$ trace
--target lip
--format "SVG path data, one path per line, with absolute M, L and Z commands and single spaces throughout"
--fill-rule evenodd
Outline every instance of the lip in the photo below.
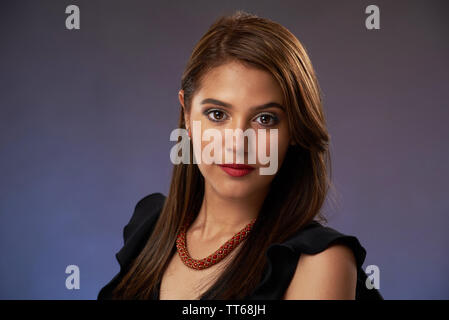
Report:
M 219 164 L 219 167 L 229 175 L 235 177 L 241 177 L 246 175 L 252 172 L 255 168 L 251 166 L 243 164 Z

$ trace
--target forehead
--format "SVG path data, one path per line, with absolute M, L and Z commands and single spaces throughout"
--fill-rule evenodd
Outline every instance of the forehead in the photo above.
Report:
M 247 66 L 241 63 L 233 61 L 219 66 L 210 70 L 203 78 L 201 84 L 200 89 L 195 95 L 194 100 L 200 101 L 206 98 L 212 98 L 227 102 L 238 107 L 248 107 L 254 105 L 260 105 L 269 102 L 277 102 L 282 104 L 283 100 L 282 90 L 277 82 L 271 74 L 266 71 L 253 67 Z

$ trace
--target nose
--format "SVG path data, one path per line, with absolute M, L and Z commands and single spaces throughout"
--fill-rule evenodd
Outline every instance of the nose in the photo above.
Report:
M 231 124 L 225 127 L 224 134 L 224 141 L 227 152 L 235 152 L 245 150 L 245 146 L 238 143 L 243 141 L 244 131 L 247 129 L 245 121 L 242 118 L 238 119 L 234 118 Z M 227 143 L 226 139 L 232 136 L 232 140 L 227 142 L 233 142 L 231 143 Z
M 243 118 L 235 119 L 224 129 L 223 135 L 224 139 L 223 143 L 227 159 L 232 159 L 237 163 L 245 163 L 245 158 L 251 150 L 251 145 L 247 142 L 251 142 L 251 135 L 255 135 L 249 131 L 253 130 L 249 127 L 247 122 Z M 246 135 L 248 138 L 244 139 Z M 234 160 L 234 154 L 236 155 Z

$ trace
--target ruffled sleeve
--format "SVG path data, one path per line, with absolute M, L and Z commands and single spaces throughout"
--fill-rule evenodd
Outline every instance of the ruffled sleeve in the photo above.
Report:
M 316 221 L 313 221 L 295 235 L 282 243 L 275 243 L 269 246 L 266 252 L 267 263 L 262 280 L 253 292 L 248 298 L 252 300 L 281 300 L 293 277 L 301 253 L 314 254 L 321 252 L 327 248 L 332 244 L 339 243 L 348 246 L 353 252 L 356 260 L 357 274 L 356 299 L 383 299 L 377 289 L 368 289 L 365 284 L 367 276 L 362 267 L 366 257 L 366 250 L 355 236 L 343 234 L 329 227 L 325 227 Z
M 132 261 L 144 247 L 146 240 L 151 233 L 164 204 L 166 197 L 160 193 L 152 193 L 139 201 L 136 205 L 132 216 L 130 220 L 123 230 L 124 246 L 117 252 L 115 256 L 120 266 L 120 270 L 118 274 L 115 275 L 113 279 L 100 290 L 97 299 L 100 300 L 112 299 L 112 291 L 126 272 Z

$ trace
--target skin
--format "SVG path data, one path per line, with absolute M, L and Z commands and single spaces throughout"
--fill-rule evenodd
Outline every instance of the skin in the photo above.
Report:
M 301 253 L 294 276 L 287 289 L 283 299 L 288 300 L 340 300 L 344 299 L 349 300 L 355 299 L 357 276 L 356 262 L 352 250 L 345 246 L 340 244 L 334 244 L 323 251 L 314 255 L 302 254 Z
M 187 129 L 193 129 L 193 121 L 201 121 L 201 135 L 204 130 L 213 128 L 219 130 L 224 138 L 226 129 L 235 129 L 239 128 L 244 131 L 248 128 L 256 129 L 278 129 L 278 170 L 281 165 L 289 145 L 289 129 L 285 111 L 275 107 L 257 111 L 253 111 L 251 107 L 273 102 L 283 105 L 283 98 L 281 88 L 275 80 L 268 72 L 246 66 L 237 62 L 231 62 L 210 70 L 203 79 L 200 88 L 193 97 L 190 113 L 185 112 L 185 120 Z M 216 164 L 207 164 L 202 162 L 197 165 L 205 180 L 205 197 L 200 211 L 188 234 L 198 241 L 206 242 L 221 237 L 229 237 L 239 231 L 257 216 L 272 181 L 276 175 L 260 175 L 257 169 L 242 178 L 231 177 Z M 202 104 L 203 99 L 211 98 L 231 104 L 234 108 L 230 109 L 212 103 Z M 222 148 L 223 162 L 225 152 L 236 153 L 236 144 L 232 150 L 225 150 L 223 138 Z M 271 140 L 267 131 L 266 153 L 269 153 Z M 185 108 L 182 89 L 179 93 L 180 104 Z M 205 110 L 219 110 L 218 113 L 212 112 L 207 115 L 203 114 Z M 201 150 L 211 142 L 201 141 Z M 262 166 L 257 158 L 257 163 L 252 165 L 257 168 Z M 245 141 L 245 152 L 247 156 L 248 146 Z M 248 163 L 246 155 L 244 163 Z
M 241 128 L 244 132 L 247 128 L 260 129 L 278 128 L 278 171 L 281 166 L 290 143 L 289 129 L 285 111 L 274 107 L 255 112 L 251 107 L 273 102 L 283 105 L 281 89 L 273 77 L 267 72 L 246 66 L 238 62 L 234 61 L 210 70 L 203 79 L 201 87 L 193 97 L 190 113 L 185 112 L 186 129 L 193 128 L 192 124 L 194 120 L 201 122 L 201 130 L 213 128 L 221 131 L 224 138 L 224 128 L 232 129 Z M 203 162 L 197 165 L 205 179 L 205 193 L 202 205 L 197 217 L 186 232 L 188 250 L 192 258 L 201 259 L 212 253 L 236 233 L 245 227 L 258 213 L 269 190 L 270 185 L 275 175 L 260 175 L 257 169 L 242 178 L 231 177 L 215 164 L 207 164 Z M 352 299 L 355 293 L 356 273 L 354 257 L 350 249 L 342 245 L 333 245 L 319 254 L 313 255 L 301 255 L 293 278 L 283 299 Z M 160 299 L 197 299 L 207 288 L 238 252 L 239 246 L 221 262 L 203 270 L 190 269 L 182 263 L 177 253 L 174 254 L 162 279 L 160 295 Z M 209 103 L 205 104 L 200 103 L 208 97 L 231 104 L 232 109 Z M 179 100 L 185 111 L 183 90 L 179 94 Z M 268 155 L 272 141 L 267 139 L 266 151 Z M 204 114 L 207 109 L 220 111 Z M 201 142 L 201 149 L 210 142 Z M 232 150 L 225 151 L 235 153 L 235 144 Z M 261 166 L 259 162 L 253 165 L 257 168 Z M 274 121 L 270 114 L 276 117 L 278 121 Z M 245 142 L 245 152 L 249 149 Z

